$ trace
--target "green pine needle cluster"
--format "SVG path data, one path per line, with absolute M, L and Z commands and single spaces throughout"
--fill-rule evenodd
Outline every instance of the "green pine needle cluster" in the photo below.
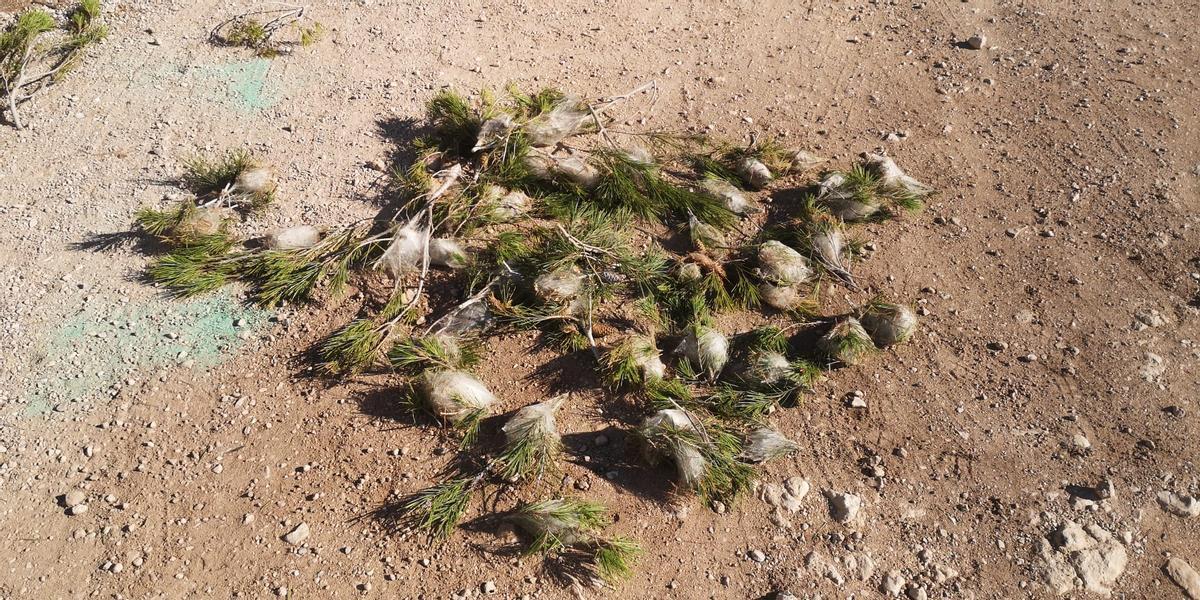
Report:
M 570 498 L 560 498 L 521 505 L 508 517 L 533 539 L 525 549 L 525 554 L 546 554 L 571 564 L 582 564 L 591 575 L 611 585 L 629 577 L 634 563 L 641 550 L 639 545 L 624 537 L 603 537 L 600 532 L 612 524 L 606 509 L 598 503 Z
M 397 341 L 388 352 L 387 359 L 392 368 L 402 373 L 412 375 L 429 368 L 458 369 L 468 369 L 476 365 L 481 358 L 479 344 L 474 340 L 460 340 L 446 336 L 428 336 Z
M 272 58 L 298 47 L 307 47 L 319 42 L 324 36 L 325 30 L 323 24 L 307 19 L 304 7 L 286 7 L 274 9 L 259 10 L 235 16 L 219 24 L 212 32 L 210 38 L 215 44 L 247 48 L 255 51 L 259 57 Z M 285 39 L 280 34 L 286 31 L 293 31 L 295 36 Z
M 557 434 L 542 430 L 536 422 L 530 422 L 519 431 L 513 433 L 498 457 L 499 467 L 499 474 L 505 481 L 516 481 L 539 478 L 543 475 L 554 470 L 555 461 L 561 450 L 561 443 Z
M 475 477 L 457 477 L 437 484 L 409 496 L 399 504 L 399 512 L 404 523 L 411 528 L 424 531 L 432 542 L 444 540 L 451 535 L 466 514 L 472 493 L 479 480 Z
M 742 462 L 739 457 L 742 453 L 742 441 L 738 434 L 725 428 L 718 421 L 697 419 L 699 430 L 688 429 L 666 424 L 648 430 L 639 430 L 643 440 L 651 450 L 661 456 L 671 456 L 681 447 L 689 447 L 698 450 L 704 461 L 704 473 L 697 481 L 693 490 L 702 501 L 711 506 L 719 502 L 729 505 L 749 490 L 756 476 L 754 465 Z
M 692 214 L 705 223 L 725 227 L 732 225 L 736 218 L 718 199 L 689 187 L 669 181 L 663 174 L 659 166 L 653 163 L 642 162 L 625 152 L 612 150 L 598 150 L 593 155 L 593 159 L 602 172 L 601 178 L 592 195 L 593 205 L 617 218 L 634 217 L 643 221 L 656 222 L 670 215 L 681 215 Z
M 255 19 L 251 18 L 246 18 L 235 23 L 230 26 L 226 35 L 227 42 L 231 45 L 257 49 L 261 48 L 268 39 L 267 32 L 262 23 Z
M 17 108 L 38 92 L 61 79 L 79 64 L 86 49 L 103 40 L 108 34 L 107 26 L 100 22 L 101 10 L 100 0 L 83 0 L 68 13 L 67 21 L 60 27 L 49 13 L 39 9 L 31 9 L 24 12 L 0 34 L 0 105 L 10 109 L 9 120 L 20 129 L 22 124 Z
M 379 348 L 383 341 L 383 333 L 375 322 L 369 319 L 356 319 L 331 335 L 321 344 L 320 352 L 323 362 L 321 366 L 326 373 L 335 374 L 360 372 L 373 364 L 377 358 Z
M 223 194 L 236 193 L 245 195 L 251 210 L 261 210 L 274 201 L 274 190 L 244 192 L 237 190 L 237 178 L 245 172 L 258 166 L 258 162 L 249 151 L 235 148 L 215 157 L 200 155 L 192 156 L 184 161 L 184 173 L 180 180 L 182 185 L 202 200 L 208 200 Z
M 877 221 L 896 217 L 906 213 L 920 212 L 924 207 L 923 195 L 902 186 L 885 184 L 878 175 L 865 165 L 857 164 L 846 171 L 825 173 L 825 177 L 831 174 L 840 174 L 844 179 L 843 185 L 839 188 L 842 193 L 847 195 L 851 201 L 871 206 L 881 206 L 881 210 L 869 219 Z

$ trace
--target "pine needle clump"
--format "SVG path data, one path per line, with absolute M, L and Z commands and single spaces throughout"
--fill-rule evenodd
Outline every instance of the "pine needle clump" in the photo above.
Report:
M 0 34 L 0 109 L 6 113 L 8 121 L 19 130 L 24 125 L 18 109 L 39 92 L 57 83 L 79 64 L 87 50 L 107 37 L 108 28 L 101 20 L 101 0 L 83 0 L 68 13 L 67 21 L 60 24 L 48 13 L 40 9 L 30 9 L 20 14 L 14 22 Z
M 565 461 L 559 415 L 567 397 L 557 396 L 514 409 L 492 392 L 495 374 L 480 363 L 495 338 L 529 331 L 538 346 L 559 351 L 563 364 L 588 367 L 618 404 L 612 413 L 642 447 L 648 466 L 672 469 L 676 491 L 714 507 L 727 506 L 750 490 L 762 462 L 786 457 L 800 447 L 771 422 L 781 409 L 802 406 L 830 369 L 860 364 L 876 350 L 908 340 L 916 324 L 910 310 L 881 299 L 861 302 L 865 286 L 849 272 L 858 253 L 853 223 L 902 210 L 932 192 L 879 154 L 796 191 L 800 203 L 773 202 L 771 191 L 812 171 L 823 159 L 752 136 L 746 147 L 692 135 L 629 131 L 615 126 L 618 106 L 655 88 L 650 84 L 623 96 L 591 101 L 557 90 L 485 92 L 470 98 L 447 88 L 428 99 L 422 137 L 412 142 L 385 189 L 389 202 L 377 217 L 340 224 L 296 225 L 255 240 L 239 237 L 239 217 L 276 201 L 274 173 L 244 151 L 190 160 L 183 184 L 195 197 L 174 206 L 138 212 L 137 226 L 167 247 L 146 271 L 150 280 L 183 297 L 239 283 L 253 302 L 267 307 L 325 301 L 354 286 L 357 313 L 318 345 L 316 372 L 333 378 L 367 374 L 390 381 L 396 408 L 442 425 L 460 446 L 457 458 L 430 486 L 382 507 L 376 516 L 435 541 L 450 537 L 482 497 L 497 507 L 515 497 L 540 497 Z M 511 501 L 505 514 L 530 540 L 529 547 L 575 579 L 613 583 L 629 574 L 638 546 L 623 538 L 601 535 L 610 522 L 602 508 L 585 500 L 557 499 L 531 503 Z M 224 34 L 261 46 L 267 33 L 245 20 Z M 821 305 L 823 298 L 844 295 L 842 311 Z M 729 324 L 754 322 L 749 332 Z
M 566 566 L 566 574 L 577 581 L 582 578 L 576 574 L 612 585 L 631 575 L 633 563 L 641 552 L 640 547 L 630 540 L 620 537 L 604 537 L 601 532 L 612 524 L 604 507 L 597 503 L 569 498 L 559 498 L 525 504 L 514 510 L 508 517 L 530 540 L 524 553 L 529 554 L 541 553 Z
M 273 202 L 276 189 L 275 177 L 271 169 L 258 161 L 247 151 L 238 149 L 229 151 L 215 158 L 201 155 L 193 156 L 184 162 L 185 171 L 181 180 L 182 185 L 193 193 L 204 206 L 217 206 L 244 207 L 256 211 L 263 209 Z
M 277 8 L 257 10 L 237 15 L 217 25 L 210 33 L 210 38 L 215 44 L 250 48 L 260 57 L 269 58 L 294 51 L 298 47 L 309 47 L 324 38 L 325 30 L 322 24 L 307 18 L 305 6 L 285 6 Z

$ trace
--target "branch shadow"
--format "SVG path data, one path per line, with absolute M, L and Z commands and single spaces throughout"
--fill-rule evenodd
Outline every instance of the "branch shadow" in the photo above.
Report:
M 568 461 L 623 490 L 639 497 L 664 505 L 673 499 L 676 486 L 669 465 L 650 466 L 638 457 L 642 447 L 629 432 L 614 425 L 597 431 L 567 434 L 562 437 L 564 452 L 568 457 Z M 593 442 L 602 434 L 608 441 L 602 447 Z

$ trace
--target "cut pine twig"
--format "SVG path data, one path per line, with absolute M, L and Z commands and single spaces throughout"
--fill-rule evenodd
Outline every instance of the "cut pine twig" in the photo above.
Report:
M 100 20 L 101 9 L 100 0 L 82 0 L 69 15 L 69 21 L 60 27 L 48 13 L 39 9 L 30 9 L 19 15 L 14 23 L 0 34 L 0 97 L 6 102 L 9 119 L 16 129 L 25 127 L 18 108 L 21 104 L 33 98 L 35 94 L 57 81 L 79 62 L 85 49 L 107 37 L 107 28 Z M 31 69 L 42 71 L 37 74 L 30 74 Z
M 209 39 L 215 44 L 230 46 L 241 46 L 253 49 L 261 56 L 272 57 L 289 50 L 295 46 L 308 46 L 318 41 L 324 32 L 324 28 L 318 21 L 306 26 L 301 24 L 306 18 L 307 6 L 284 5 L 275 8 L 254 10 L 234 16 L 221 22 L 210 31 Z M 288 28 L 295 28 L 298 34 L 295 41 L 280 42 L 276 38 L 279 33 Z

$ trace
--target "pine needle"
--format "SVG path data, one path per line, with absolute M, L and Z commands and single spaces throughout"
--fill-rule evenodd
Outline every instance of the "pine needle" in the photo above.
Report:
M 464 403 L 462 404 L 466 408 L 472 409 L 457 420 L 454 424 L 454 428 L 460 433 L 461 437 L 459 447 L 463 449 L 470 447 L 478 440 L 480 428 L 484 419 L 487 415 L 487 409 L 483 408 L 473 408 Z
M 387 358 L 393 368 L 405 373 L 413 374 L 428 368 L 461 369 L 471 368 L 480 360 L 479 345 L 474 341 L 459 340 L 442 336 L 430 336 L 421 338 L 411 338 L 399 341 L 389 350 Z
M 472 491 L 480 479 L 476 477 L 459 477 L 438 484 L 409 496 L 400 505 L 399 510 L 408 525 L 426 532 L 431 541 L 443 540 L 449 537 L 465 515 Z
M 561 450 L 561 439 L 554 428 L 553 415 L 563 401 L 560 397 L 542 403 L 528 406 L 518 411 L 503 429 L 507 439 L 504 448 L 497 458 L 500 476 L 509 482 L 539 478 L 545 474 L 554 470 L 556 459 Z
M 632 566 L 636 559 L 641 553 L 641 547 L 635 542 L 623 537 L 616 537 L 600 541 L 595 544 L 594 559 L 598 575 L 610 585 L 627 578 L 632 574 Z
M 198 197 L 205 198 L 217 195 L 234 184 L 239 174 L 255 164 L 248 150 L 237 149 L 229 151 L 215 158 L 202 155 L 196 155 L 184 160 L 184 174 L 181 181 L 184 186 Z
M 181 203 L 174 208 L 163 210 L 158 210 L 147 208 L 140 208 L 135 215 L 135 224 L 144 232 L 152 236 L 164 237 L 176 227 L 195 206 L 190 203 Z
M 358 318 L 331 335 L 321 344 L 320 351 L 323 371 L 329 374 L 357 373 L 370 366 L 376 359 L 379 346 L 382 342 L 383 334 L 372 320 Z
M 426 109 L 427 117 L 434 127 L 438 147 L 451 151 L 460 156 L 469 157 L 478 137 L 483 119 L 473 111 L 468 101 L 460 95 L 450 90 L 443 90 L 428 102 Z
M 225 259 L 225 255 L 232 248 L 232 242 L 226 235 L 218 234 L 194 240 L 190 245 L 182 246 L 159 258 L 148 267 L 147 275 L 155 283 L 166 287 L 177 297 L 192 297 L 216 290 L 228 283 L 236 274 L 236 263 L 234 259 Z
M 631 575 L 633 563 L 641 552 L 637 544 L 623 537 L 603 538 L 599 532 L 612 523 L 605 508 L 597 503 L 570 498 L 562 498 L 522 505 L 515 510 L 510 518 L 534 539 L 523 552 L 528 555 L 538 553 L 555 555 L 568 565 L 579 565 L 596 577 L 612 585 Z
M 592 194 L 592 199 L 600 209 L 614 215 L 631 215 L 647 221 L 658 222 L 671 214 L 680 216 L 692 214 L 705 223 L 726 228 L 736 222 L 736 216 L 726 208 L 721 200 L 705 193 L 678 185 L 666 179 L 657 165 L 636 160 L 623 152 L 608 150 L 598 150 L 593 155 L 593 159 L 601 168 L 602 175 L 599 183 Z

